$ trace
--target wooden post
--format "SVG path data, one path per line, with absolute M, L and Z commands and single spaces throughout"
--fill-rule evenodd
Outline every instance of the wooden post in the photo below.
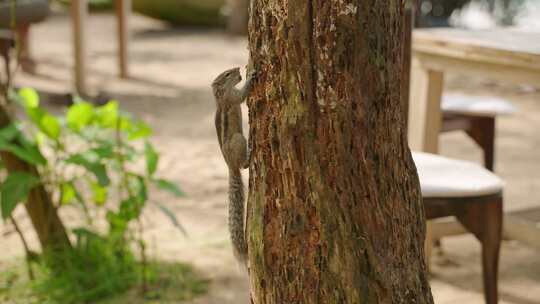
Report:
M 71 6 L 73 34 L 74 56 L 74 65 L 75 87 L 76 91 L 80 94 L 83 94 L 87 92 L 86 83 L 86 60 L 87 56 L 85 23 L 88 15 L 88 11 L 87 0 L 73 0 Z
M 441 127 L 441 114 L 440 105 L 443 88 L 443 72 L 426 69 L 420 65 L 413 55 L 411 79 L 411 87 L 409 109 L 409 143 L 412 150 L 421 151 L 432 153 L 438 153 L 438 140 Z
M 116 6 L 117 27 L 118 43 L 118 53 L 119 75 L 122 78 L 127 78 L 129 74 L 128 71 L 128 42 L 129 38 L 128 23 L 128 18 L 131 11 L 131 0 L 116 0 L 115 6 Z

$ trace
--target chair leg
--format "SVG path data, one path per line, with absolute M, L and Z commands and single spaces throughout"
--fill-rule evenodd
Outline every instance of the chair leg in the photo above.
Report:
M 497 285 L 498 279 L 498 267 L 500 248 L 502 237 L 502 225 L 503 221 L 502 202 L 502 198 L 500 198 L 491 203 L 470 205 L 465 205 L 457 216 L 458 220 L 471 232 L 475 235 L 482 245 L 482 255 L 483 271 L 484 293 L 487 304 L 494 304 L 498 303 L 498 289 Z
M 0 55 L 2 58 L 4 62 L 4 70 L 6 79 L 6 83 L 4 85 L 8 86 L 9 87 L 12 83 L 12 78 L 11 80 L 12 75 L 11 70 L 11 60 L 10 51 L 13 45 L 14 41 L 12 38 L 2 37 L 4 38 L 0 38 Z
M 486 227 L 482 244 L 483 277 L 484 281 L 484 291 L 487 304 L 494 304 L 498 303 L 498 290 L 497 286 L 498 278 L 498 269 L 500 250 L 502 235 L 502 201 L 484 205 L 485 217 L 485 223 Z
M 484 165 L 489 171 L 494 171 L 494 156 L 495 134 L 495 117 L 474 117 L 470 119 L 471 125 L 470 129 L 466 131 L 469 136 L 474 139 L 477 144 L 482 148 L 484 156 Z
M 30 40 L 29 38 L 30 24 L 25 24 L 18 26 L 17 31 L 19 42 L 19 47 L 18 60 L 21 67 L 23 71 L 32 74 L 34 74 L 36 70 L 36 63 L 32 58 L 30 52 Z

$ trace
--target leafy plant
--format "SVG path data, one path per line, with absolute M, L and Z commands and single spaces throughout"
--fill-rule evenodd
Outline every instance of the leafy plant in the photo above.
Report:
M 191 266 L 181 263 L 166 263 L 150 262 L 146 268 L 148 274 L 147 283 L 150 289 L 143 297 L 137 287 L 143 283 L 140 276 L 133 276 L 122 269 L 123 264 L 110 264 L 115 259 L 109 255 L 109 260 L 99 264 L 100 271 L 81 271 L 74 267 L 68 267 L 64 272 L 69 272 L 56 277 L 48 267 L 38 267 L 36 274 L 36 282 L 29 281 L 19 260 L 16 260 L 0 265 L 0 303 L 27 304 L 80 303 L 107 304 L 179 303 L 183 301 L 190 300 L 208 291 L 208 280 L 201 278 Z M 105 282 L 88 289 L 81 289 L 78 280 Z M 80 263 L 76 253 L 61 256 L 66 259 L 65 265 L 72 262 Z M 103 250 L 99 250 L 97 255 L 93 257 L 86 254 L 82 257 L 87 261 L 92 261 L 100 257 Z M 126 286 L 118 283 L 123 279 L 134 286 L 126 290 Z M 103 297 L 94 295 L 104 294 L 108 292 L 115 295 Z M 135 264 L 135 271 L 140 272 L 141 264 Z M 84 302 L 83 298 L 95 298 L 96 300 Z M 107 269 L 101 265 L 111 267 Z
M 50 302 L 63 303 L 83 303 L 92 302 L 125 291 L 137 281 L 137 268 L 141 266 L 136 263 L 134 255 L 127 247 L 114 244 L 110 238 L 102 237 L 87 230 L 76 230 L 77 242 L 72 250 L 57 252 L 48 252 L 44 254 L 39 272 L 42 279 L 35 282 L 34 287 L 40 296 Z
M 148 201 L 148 186 L 152 184 L 177 196 L 182 196 L 183 192 L 171 182 L 155 176 L 160 156 L 148 139 L 152 131 L 148 125 L 119 110 L 118 103 L 113 100 L 102 106 L 96 107 L 90 103 L 79 100 L 69 108 L 63 117 L 56 117 L 40 106 L 38 94 L 32 89 L 24 88 L 19 91 L 18 100 L 24 109 L 29 122 L 22 122 L 0 129 L 0 151 L 9 151 L 37 167 L 43 180 L 39 180 L 37 176 L 20 172 L 10 174 L 2 184 L 2 217 L 8 218 L 16 205 L 24 200 L 30 189 L 42 181 L 58 199 L 58 207 L 76 204 L 88 213 L 90 206 L 106 208 L 111 231 L 120 226 L 125 226 L 138 217 Z M 145 170 L 137 169 L 142 160 L 145 164 Z M 111 194 L 116 188 L 116 203 Z
M 8 151 L 37 168 L 36 172 L 6 172 L 0 186 L 0 209 L 3 220 L 12 219 L 12 213 L 18 204 L 25 202 L 31 189 L 42 184 L 52 196 L 56 208 L 73 208 L 79 211 L 86 224 L 72 230 L 78 238 L 72 249 L 65 252 L 45 253 L 45 260 L 50 270 L 51 286 L 59 287 L 58 294 L 64 294 L 65 286 L 70 286 L 68 290 L 73 290 L 74 303 L 91 301 L 108 294 L 125 289 L 135 281 L 132 277 L 137 274 L 131 245 L 138 245 L 143 269 L 146 264 L 145 244 L 142 235 L 143 228 L 140 218 L 143 209 L 149 204 L 153 204 L 167 216 L 181 231 L 185 231 L 172 212 L 161 204 L 152 200 L 149 191 L 150 187 L 167 191 L 176 196 L 182 196 L 183 192 L 173 183 L 156 175 L 159 162 L 159 154 L 149 140 L 152 130 L 143 122 L 120 110 L 118 102 L 113 100 L 102 106 L 97 106 L 79 99 L 61 116 L 57 117 L 41 106 L 37 92 L 32 89 L 23 88 L 13 97 L 23 108 L 27 118 L 0 130 L 0 151 Z M 107 223 L 105 232 L 97 223 Z M 145 270 L 138 272 L 145 282 Z M 72 284 L 78 285 L 80 292 L 76 291 Z M 56 284 L 64 280 L 70 284 Z M 72 303 L 64 298 L 61 303 Z

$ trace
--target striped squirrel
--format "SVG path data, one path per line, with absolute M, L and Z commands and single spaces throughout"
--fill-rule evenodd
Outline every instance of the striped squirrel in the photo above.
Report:
M 255 72 L 248 72 L 245 85 L 240 89 L 234 88 L 242 79 L 239 68 L 233 68 L 222 73 L 213 81 L 212 86 L 213 92 L 216 102 L 215 125 L 221 151 L 229 170 L 229 216 L 228 223 L 230 235 L 233 247 L 233 252 L 236 258 L 241 264 L 246 265 L 247 259 L 247 246 L 244 227 L 244 188 L 242 178 L 241 169 L 246 169 L 249 165 L 249 153 L 247 147 L 247 141 L 243 134 L 241 105 L 248 96 L 252 88 L 255 76 Z

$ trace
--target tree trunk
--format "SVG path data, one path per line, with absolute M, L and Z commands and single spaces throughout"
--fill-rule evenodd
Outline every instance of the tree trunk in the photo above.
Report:
M 28 196 L 27 203 L 24 204 L 38 238 L 43 249 L 55 249 L 69 247 L 70 243 L 64 226 L 56 210 L 49 194 L 43 185 L 39 185 L 31 190 Z M 8 152 L 0 152 L 0 156 L 8 172 L 27 172 L 37 176 L 39 175 L 36 168 L 27 163 Z M 0 128 L 4 128 L 10 124 L 11 120 L 4 106 L 0 106 Z
M 403 5 L 401 0 L 266 0 L 253 2 L 249 33 L 252 60 L 259 73 L 257 83 L 248 103 L 250 110 L 250 144 L 253 149 L 252 156 L 247 218 L 251 295 L 254 303 L 433 303 L 423 256 L 425 220 L 416 170 L 406 140 L 405 127 L 400 105 L 401 86 Z

